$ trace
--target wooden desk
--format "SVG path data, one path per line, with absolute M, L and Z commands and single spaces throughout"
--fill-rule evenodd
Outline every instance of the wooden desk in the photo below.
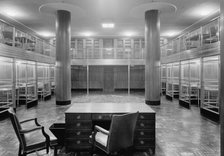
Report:
M 67 152 L 68 151 L 87 150 L 91 150 L 91 145 L 89 142 L 89 137 L 93 129 L 95 122 L 110 122 L 113 114 L 122 114 L 131 112 L 135 112 L 139 111 L 139 117 L 137 122 L 134 143 L 134 147 L 136 150 L 147 151 L 150 149 L 155 153 L 155 111 L 151 109 L 151 107 L 145 104 L 141 103 L 75 103 L 65 112 L 66 132 L 65 144 Z

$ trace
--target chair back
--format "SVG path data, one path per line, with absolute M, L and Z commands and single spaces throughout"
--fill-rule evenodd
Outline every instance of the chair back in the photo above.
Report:
M 137 113 L 130 113 L 122 115 L 113 115 L 111 124 L 110 128 L 110 132 L 107 144 L 107 150 L 110 154 L 112 152 L 119 151 L 120 149 L 124 149 L 132 146 L 133 145 L 134 137 L 134 133 L 138 116 L 139 112 L 135 112 Z
M 19 141 L 21 146 L 24 147 L 26 146 L 25 138 L 23 134 L 20 133 L 20 131 L 22 128 L 18 119 L 12 107 L 11 106 L 8 110 L 10 118 L 11 121 L 15 132 L 17 137 Z

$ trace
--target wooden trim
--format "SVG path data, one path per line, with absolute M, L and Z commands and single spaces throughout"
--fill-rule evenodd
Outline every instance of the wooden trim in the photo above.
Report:
M 71 100 L 67 100 L 69 101 L 56 101 L 56 105 L 67 105 L 71 104 Z
M 30 52 L 23 49 L 9 46 L 5 45 L 4 44 L 0 43 L 0 47 L 1 51 L 0 52 L 0 56 L 6 57 L 19 59 L 31 61 L 35 61 L 43 63 L 54 64 L 55 62 L 55 58 L 48 56 L 44 55 L 34 52 Z
M 145 100 L 145 103 L 149 105 L 160 105 L 161 102 L 159 101 L 153 101 Z

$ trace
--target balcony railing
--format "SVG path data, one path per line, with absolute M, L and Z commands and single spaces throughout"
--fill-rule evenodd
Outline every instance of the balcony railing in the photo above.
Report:
M 0 43 L 4 44 L 8 46 L 20 48 L 31 52 L 37 53 L 48 56 L 55 57 L 55 46 L 52 45 L 46 41 L 37 37 L 21 31 L 14 27 L 0 20 Z
M 163 57 L 167 56 L 181 52 L 188 50 L 193 50 L 198 51 L 196 49 L 204 47 L 208 47 L 211 46 L 217 47 L 217 43 L 219 43 L 219 39 L 220 39 L 219 35 L 220 31 L 219 22 L 219 18 L 218 18 L 214 20 L 205 25 L 204 25 L 197 29 L 190 32 L 185 33 L 164 45 L 161 46 L 161 56 Z
M 71 54 L 73 59 L 144 59 L 144 50 L 143 48 L 139 49 L 123 48 L 84 48 L 86 49 L 82 48 L 84 49 L 71 49 Z

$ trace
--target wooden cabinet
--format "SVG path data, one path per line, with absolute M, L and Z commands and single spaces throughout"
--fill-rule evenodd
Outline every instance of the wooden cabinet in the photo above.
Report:
M 91 134 L 92 130 L 92 125 L 91 114 L 88 114 L 76 113 L 74 114 L 66 114 L 66 149 L 70 151 L 79 150 L 84 150 L 91 149 L 91 144 L 89 144 L 88 139 Z
M 155 114 L 145 113 L 140 113 L 139 116 L 136 127 L 135 135 L 134 144 L 135 149 L 140 150 L 146 150 L 151 149 L 154 153 L 155 151 Z
M 108 103 L 80 103 L 76 104 L 72 104 L 74 105 L 65 112 L 66 129 L 66 151 L 72 151 L 83 150 L 81 151 L 91 150 L 92 145 L 89 142 L 89 137 L 91 134 L 95 123 L 106 122 L 110 124 L 112 115 L 117 114 L 122 114 L 130 112 L 134 112 L 139 111 L 139 115 L 136 127 L 134 142 L 134 146 L 135 150 L 146 151 L 150 149 L 154 152 L 155 150 L 155 112 L 148 106 L 144 104 L 135 104 L 126 103 L 128 104 Z

